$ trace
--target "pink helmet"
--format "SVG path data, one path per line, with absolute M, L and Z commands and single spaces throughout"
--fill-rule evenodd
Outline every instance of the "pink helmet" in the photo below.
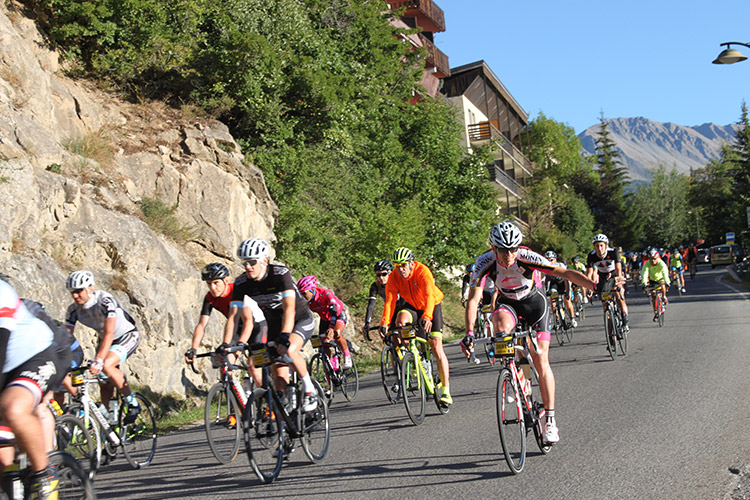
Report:
M 306 277 L 301 278 L 297 284 L 297 286 L 300 292 L 304 292 L 310 290 L 312 290 L 318 287 L 318 281 L 314 275 L 304 276 Z

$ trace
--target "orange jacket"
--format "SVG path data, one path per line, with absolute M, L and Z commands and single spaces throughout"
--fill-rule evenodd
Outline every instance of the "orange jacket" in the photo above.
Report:
M 391 320 L 397 300 L 400 296 L 407 302 L 418 309 L 424 311 L 423 317 L 432 321 L 435 306 L 443 301 L 444 296 L 441 290 L 436 286 L 433 275 L 427 266 L 415 260 L 415 265 L 408 279 L 403 279 L 397 270 L 391 273 L 385 288 L 386 297 L 381 324 L 387 326 Z

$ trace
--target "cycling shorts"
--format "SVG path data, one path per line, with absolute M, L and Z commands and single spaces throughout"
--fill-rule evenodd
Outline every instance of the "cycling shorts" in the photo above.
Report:
M 140 341 L 140 335 L 139 331 L 134 329 L 124 334 L 113 342 L 109 350 L 109 351 L 117 354 L 120 358 L 119 364 L 123 363 L 134 353 L 138 346 Z
M 534 288 L 534 290 L 520 301 L 508 298 L 501 294 L 497 298 L 495 311 L 493 313 L 493 317 L 501 311 L 508 313 L 513 317 L 513 329 L 517 325 L 519 316 L 525 318 L 530 327 L 536 331 L 538 340 L 549 342 L 551 338 L 549 327 L 549 306 L 545 295 L 539 288 Z
M 263 321 L 255 322 L 250 337 L 248 341 L 248 345 L 263 344 L 267 343 L 268 339 L 268 327 L 267 323 L 264 319 Z M 239 341 L 239 337 L 232 340 L 232 345 L 234 345 Z
M 19 386 L 28 389 L 32 394 L 35 400 L 34 408 L 40 403 L 45 393 L 59 386 L 70 368 L 67 364 L 60 359 L 54 347 L 50 347 L 35 355 L 5 375 L 6 384 L 0 390 L 13 386 Z
M 311 338 L 314 331 L 314 319 L 311 312 L 308 312 L 305 316 L 296 319 L 291 333 L 303 338 L 302 346 Z M 272 341 L 277 342 L 280 337 L 281 331 L 281 319 L 280 317 L 273 321 L 272 322 L 267 315 L 268 329 L 268 341 Z
M 679 266 L 673 266 L 672 265 L 671 270 L 681 273 L 679 274 L 683 274 L 683 266 L 681 265 Z
M 615 286 L 615 276 L 613 273 L 608 279 L 605 275 L 599 274 L 599 281 L 596 288 L 596 293 L 600 294 L 603 292 L 607 292 L 619 289 L 620 288 Z
M 343 330 L 347 322 L 347 318 L 346 313 L 342 311 L 342 315 L 337 318 L 334 330 L 338 329 Z M 330 322 L 324 321 L 321 320 L 319 324 L 319 336 L 323 337 L 327 336 L 328 329 L 331 327 Z M 340 335 L 334 332 L 334 338 L 336 338 Z
M 431 330 L 427 335 L 428 338 L 442 339 L 443 320 L 441 303 L 439 303 L 434 306 Z M 417 323 L 422 317 L 425 311 L 417 309 L 407 302 L 404 302 L 402 307 L 398 311 L 396 315 L 397 316 L 402 312 L 408 312 L 411 317 L 411 323 Z

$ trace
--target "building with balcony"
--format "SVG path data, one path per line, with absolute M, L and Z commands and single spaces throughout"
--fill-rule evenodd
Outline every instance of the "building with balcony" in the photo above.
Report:
M 392 11 L 398 11 L 405 9 L 400 19 L 395 19 L 391 21 L 394 26 L 407 29 L 422 28 L 421 32 L 410 35 L 404 35 L 404 39 L 415 48 L 424 47 L 427 53 L 423 75 L 420 83 L 425 89 L 428 96 L 435 97 L 438 93 L 441 79 L 451 75 L 448 57 L 434 45 L 434 33 L 445 31 L 445 18 L 443 10 L 431 0 L 393 0 L 389 2 L 389 6 Z
M 463 144 L 468 150 L 491 143 L 494 144 L 494 164 L 488 165 L 489 177 L 497 186 L 498 197 L 503 213 L 512 216 L 525 227 L 525 217 L 521 209 L 521 201 L 525 195 L 525 188 L 533 175 L 533 167 L 531 162 L 522 152 L 528 145 L 528 115 L 483 60 L 451 69 L 443 83 L 442 92 L 453 105 L 460 110 L 464 126 Z

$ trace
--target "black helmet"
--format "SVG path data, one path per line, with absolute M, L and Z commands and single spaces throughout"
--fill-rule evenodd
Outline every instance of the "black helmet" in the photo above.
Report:
M 220 263 L 212 263 L 207 265 L 202 269 L 201 274 L 203 281 L 211 281 L 226 278 L 229 274 L 227 267 Z
M 384 271 L 391 272 L 392 271 L 394 267 L 392 263 L 388 260 L 380 260 L 374 264 L 374 271 L 376 272 L 380 271 Z

